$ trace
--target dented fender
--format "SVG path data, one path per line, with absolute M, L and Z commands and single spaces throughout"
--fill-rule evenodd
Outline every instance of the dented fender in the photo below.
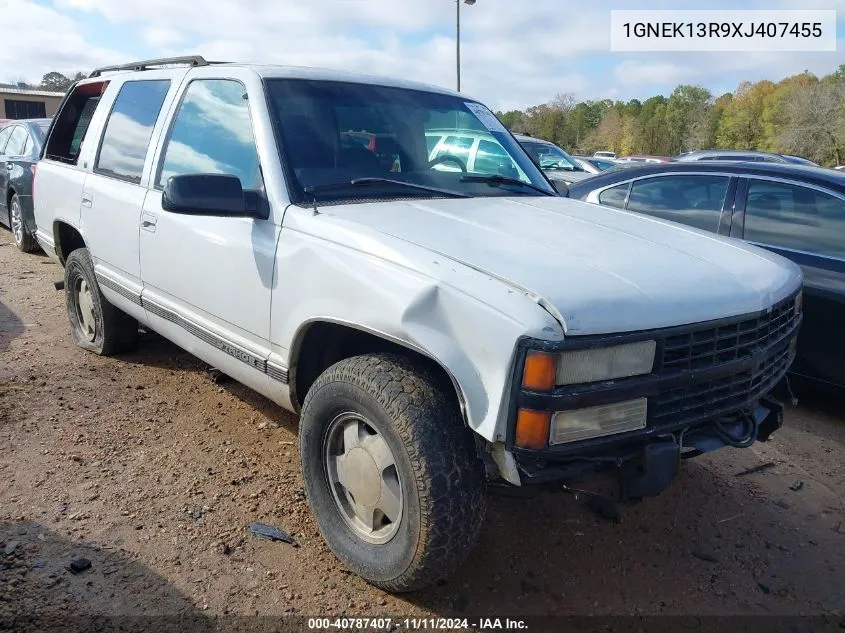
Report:
M 297 342 L 310 324 L 321 321 L 349 325 L 413 349 L 437 362 L 452 378 L 463 406 L 467 425 L 488 442 L 504 442 L 516 342 L 525 335 L 559 341 L 563 336 L 563 328 L 556 318 L 527 292 L 489 274 L 430 251 L 324 213 L 292 207 L 287 212 L 277 251 L 272 301 L 271 340 L 274 349 L 270 359 L 290 368 Z

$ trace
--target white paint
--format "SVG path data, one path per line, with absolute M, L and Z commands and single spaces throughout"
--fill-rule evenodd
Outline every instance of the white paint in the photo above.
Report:
M 299 341 L 311 323 L 325 320 L 369 332 L 432 357 L 456 383 L 469 426 L 488 442 L 502 442 L 506 437 L 516 343 L 524 337 L 560 342 L 565 336 L 623 332 L 692 323 L 764 310 L 793 291 L 802 282 L 799 268 L 776 255 L 710 234 L 631 214 L 555 197 L 480 198 L 322 206 L 319 211 L 290 205 L 261 81 L 264 74 L 373 82 L 371 77 L 314 70 L 220 65 L 194 69 L 155 72 L 186 78 L 166 102 L 154 132 L 141 181 L 147 193 L 133 205 L 124 200 L 80 219 L 79 198 L 99 134 L 87 135 L 78 167 L 45 160 L 39 165 L 35 201 L 39 238 L 52 239 L 52 221 L 59 218 L 78 228 L 92 249 L 99 271 L 137 301 L 108 290 L 109 299 L 185 349 L 288 408 L 294 408 L 288 386 L 267 376 L 260 366 L 265 360 L 290 370 L 294 381 Z M 196 217 L 166 213 L 161 207 L 161 193 L 151 187 L 166 131 L 187 80 L 196 77 L 236 78 L 245 85 L 270 211 L 268 220 Z M 196 330 L 226 342 L 216 346 L 155 311 L 157 306 L 181 317 Z M 519 483 L 514 462 L 500 447 L 494 450 L 504 478 Z M 91 177 L 87 191 L 96 203 L 112 188 Z M 126 78 L 139 79 L 140 73 L 109 75 L 111 94 Z M 91 130 L 101 131 L 108 100 L 96 112 Z M 139 279 L 120 246 L 139 256 Z M 155 233 L 139 227 L 143 218 L 156 217 Z M 147 310 L 138 307 L 139 294 L 152 303 Z M 399 80 L 392 85 L 420 89 L 419 85 Z M 113 233 L 106 245 L 106 224 Z

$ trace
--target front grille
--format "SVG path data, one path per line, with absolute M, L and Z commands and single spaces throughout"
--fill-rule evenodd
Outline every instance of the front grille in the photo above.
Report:
M 658 367 L 661 373 L 698 369 L 750 356 L 754 350 L 766 347 L 777 341 L 793 328 L 799 316 L 795 309 L 795 297 L 793 296 L 776 304 L 771 311 L 756 318 L 747 319 L 733 323 L 671 336 L 664 340 L 662 362 Z
M 660 427 L 682 421 L 686 424 L 733 412 L 768 393 L 783 376 L 789 367 L 793 354 L 790 344 L 785 341 L 777 353 L 761 363 L 756 370 L 748 370 L 724 377 L 662 392 L 651 400 L 651 424 Z

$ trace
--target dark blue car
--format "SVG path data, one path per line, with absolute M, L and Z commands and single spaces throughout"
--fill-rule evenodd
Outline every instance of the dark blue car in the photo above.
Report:
M 31 252 L 37 248 L 35 237 L 35 223 L 33 214 L 32 191 L 33 175 L 51 119 L 29 119 L 9 122 L 0 132 L 0 211 L 0 222 L 11 229 L 17 247 L 24 252 Z
M 677 222 L 723 235 L 739 238 L 777 253 L 799 264 L 805 274 L 804 321 L 798 343 L 798 356 L 792 374 L 845 389 L 845 174 L 834 170 L 785 164 L 698 161 L 638 166 L 623 170 L 611 170 L 569 186 L 569 197 Z

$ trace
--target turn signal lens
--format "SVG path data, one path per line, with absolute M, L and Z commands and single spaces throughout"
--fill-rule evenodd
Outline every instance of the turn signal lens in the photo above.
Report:
M 515 442 L 518 447 L 532 449 L 542 449 L 546 448 L 548 443 L 551 412 L 542 412 L 525 409 L 519 409 L 517 414 Z
M 557 355 L 549 354 L 541 352 L 532 351 L 527 354 L 525 362 L 523 378 L 522 384 L 523 388 L 534 391 L 550 391 L 555 388 L 557 369 Z

